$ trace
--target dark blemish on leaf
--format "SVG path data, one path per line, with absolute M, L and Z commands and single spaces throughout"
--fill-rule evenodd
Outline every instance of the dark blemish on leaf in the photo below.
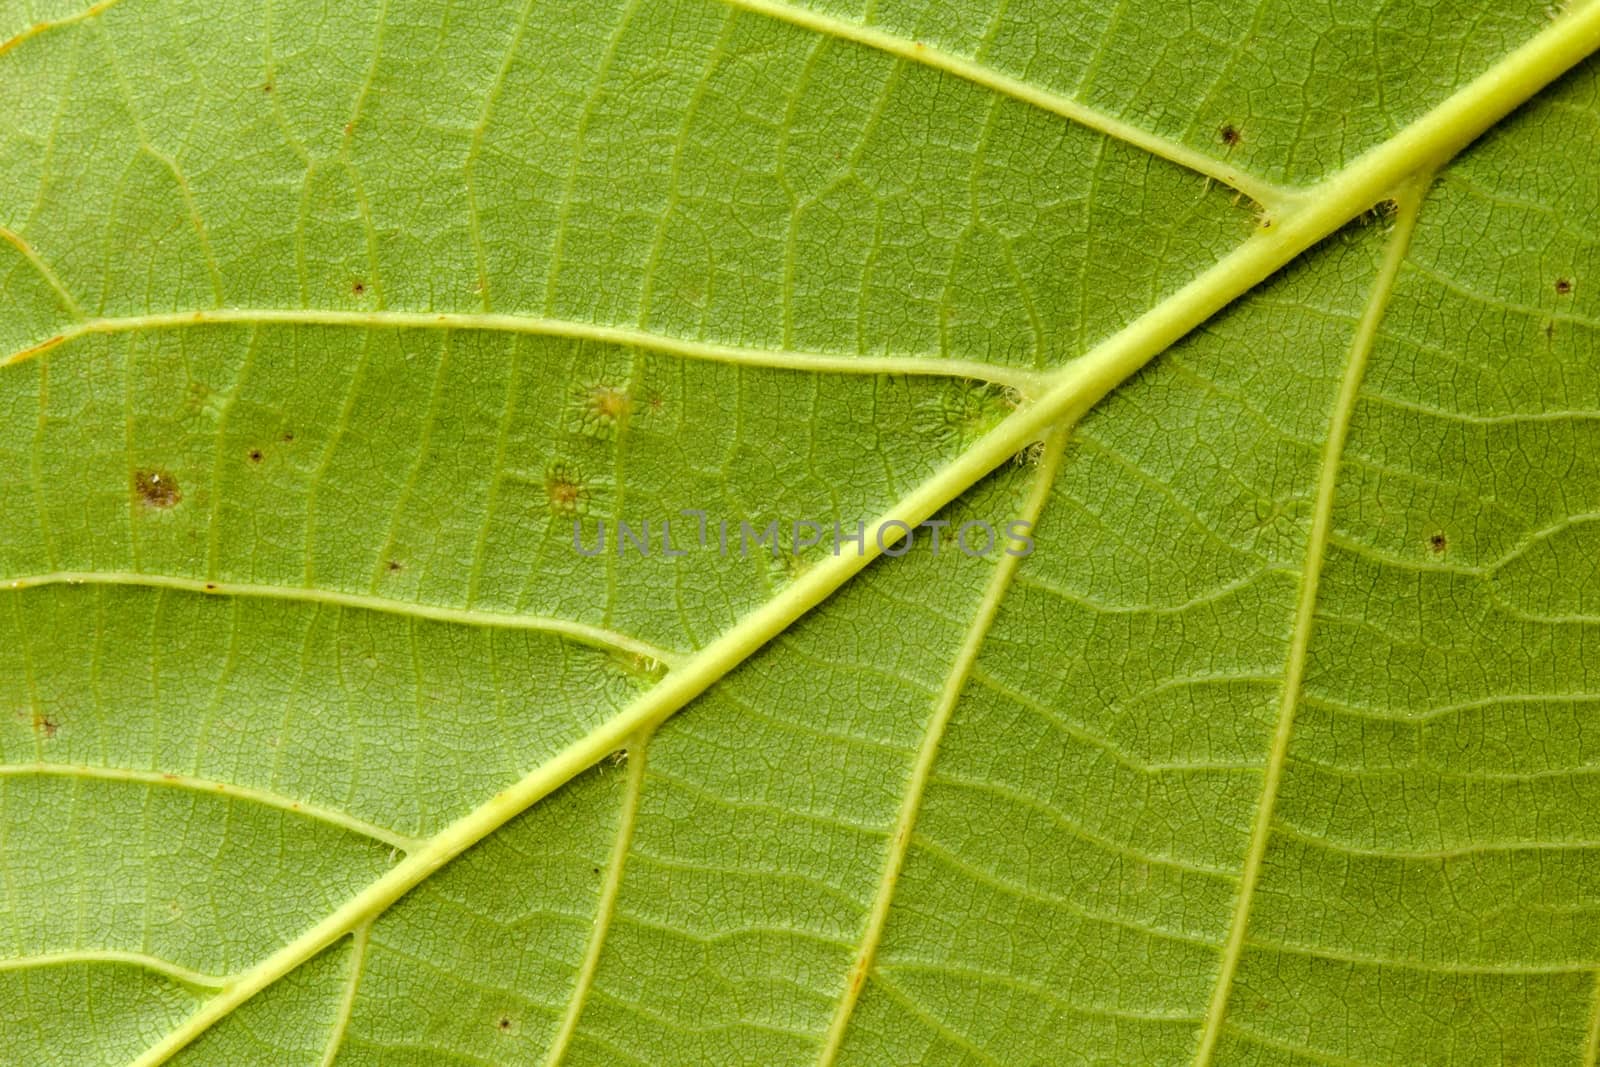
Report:
M 216 592 L 218 589 L 218 585 L 213 582 L 206 582 L 203 587 L 205 592 Z
M 565 516 L 576 515 L 581 511 L 587 495 L 584 488 L 570 468 L 565 464 L 557 462 L 551 465 L 546 474 L 545 487 L 550 508 L 556 514 Z
M 602 381 L 576 387 L 572 395 L 571 428 L 575 431 L 594 437 L 612 437 L 628 422 L 636 407 L 635 399 L 628 385 Z
M 389 573 L 397 573 L 403 569 L 403 564 L 396 560 L 391 559 L 387 563 L 387 569 Z
M 1573 284 L 1571 280 L 1563 277 L 1556 280 L 1554 287 L 1557 294 L 1563 296 L 1570 295 L 1573 290 Z
M 1232 124 L 1225 124 L 1219 131 L 1219 137 L 1223 144 L 1231 148 L 1239 144 L 1242 140 L 1242 136 L 1237 127 Z
M 626 416 L 632 409 L 632 401 L 626 389 L 608 385 L 596 385 L 589 389 L 586 398 L 586 410 L 593 417 L 607 423 L 616 423 Z
M 55 720 L 44 714 L 35 714 L 31 720 L 35 731 L 41 733 L 46 740 L 53 739 L 58 731 L 59 725 Z
M 270 80 L 261 85 L 261 91 L 264 93 L 271 93 L 274 89 L 274 84 Z
M 503 1033 L 508 1033 L 512 1027 L 512 1022 L 510 1018 L 506 1016 L 501 1016 L 497 1023 L 497 1028 Z
M 182 501 L 182 494 L 179 485 L 169 472 L 156 468 L 148 468 L 135 471 L 133 475 L 133 489 L 140 502 L 147 507 L 160 510 L 170 509 Z
M 282 441 L 286 443 L 291 443 L 295 440 L 295 436 L 292 431 L 285 431 L 282 436 Z
M 366 290 L 364 282 L 360 280 L 356 280 L 352 285 L 351 290 L 353 295 L 359 297 L 364 295 Z
M 592 873 L 595 875 L 600 875 L 601 871 L 601 867 L 596 866 L 592 868 Z
M 1448 549 L 1448 542 L 1446 536 L 1441 532 L 1436 532 L 1429 537 L 1428 542 L 1430 550 L 1435 554 L 1442 554 Z
M 264 456 L 263 452 L 259 449 L 252 449 L 248 454 L 248 458 L 251 463 L 258 464 L 263 460 Z

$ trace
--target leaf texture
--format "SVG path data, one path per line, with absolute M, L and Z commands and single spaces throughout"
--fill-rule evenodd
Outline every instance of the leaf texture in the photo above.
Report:
M 866 6 L 763 0 L 327 5 L 311 0 L 9 0 L 0 19 L 0 1063 L 155 1067 L 580 1064 L 1583 1065 L 1600 1060 L 1600 304 L 1600 3 L 1107 4 L 896 0 Z M 816 522 L 823 546 L 737 552 L 740 524 Z M 957 529 L 1029 521 L 1032 554 L 956 551 Z M 873 542 L 875 524 L 947 522 L 943 547 Z M 615 551 L 618 520 L 655 528 L 651 553 Z M 865 521 L 866 552 L 827 547 Z M 684 555 L 659 551 L 664 518 Z

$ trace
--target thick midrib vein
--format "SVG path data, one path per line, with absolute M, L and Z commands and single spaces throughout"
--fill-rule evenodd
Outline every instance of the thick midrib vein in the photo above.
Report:
M 889 509 L 876 525 L 895 520 L 914 527 L 1054 425 L 1064 430 L 1108 392 L 1190 330 L 1419 173 L 1435 169 L 1512 110 L 1600 46 L 1600 3 L 1590 3 L 1562 16 L 1426 115 L 1325 183 L 1219 263 L 1114 336 L 1051 376 L 1049 388 L 1036 400 L 1024 404 Z M 615 715 L 439 834 L 335 911 L 245 973 L 137 1059 L 132 1067 L 160 1065 L 218 1020 L 330 944 L 369 921 L 449 861 L 625 743 L 629 736 L 656 726 L 708 688 L 878 557 L 881 547 L 873 540 L 861 555 L 842 554 L 819 562 Z
M 1022 557 L 1008 554 L 996 564 L 930 715 L 888 844 L 885 864 L 858 948 L 818 1057 L 818 1067 L 830 1067 L 836 1060 L 860 994 L 873 965 L 938 751 L 950 720 Z M 1051 434 L 1018 518 L 1035 525 L 1051 492 L 1064 454 L 1068 433 L 1064 426 Z
M 482 331 L 605 343 L 705 362 L 818 372 L 872 375 L 919 375 L 970 378 L 1009 386 L 1030 394 L 1044 382 L 1045 374 L 978 361 L 939 357 L 852 355 L 753 347 L 690 340 L 635 328 L 532 315 L 479 312 L 425 312 L 394 310 L 348 311 L 308 308 L 204 308 L 195 310 L 87 319 L 71 323 L 43 342 L 0 359 L 0 368 L 25 362 L 55 348 L 89 336 L 213 325 L 321 326 L 366 329 L 420 329 Z
M 557 617 L 450 607 L 365 594 L 306 587 L 227 582 L 136 572 L 106 571 L 66 571 L 0 580 L 0 591 L 18 591 L 54 585 L 81 586 L 98 585 L 168 589 L 211 596 L 271 599 L 377 612 L 421 620 L 475 627 L 541 632 L 563 637 L 603 650 L 624 652 L 649 657 L 669 667 L 682 662 L 685 656 L 616 630 Z
M 1302 687 L 1316 611 L 1321 573 L 1331 527 L 1338 474 L 1360 387 L 1376 335 L 1410 245 L 1427 183 L 1419 179 L 1399 197 L 1399 212 L 1367 304 L 1351 342 L 1347 364 L 1334 404 L 1318 473 L 1313 514 L 1276 721 L 1235 902 L 1217 976 L 1202 1027 L 1195 1067 L 1207 1067 L 1212 1061 L 1223 1028 L 1237 967 L 1244 950 L 1253 894 L 1260 877 Z
M 952 75 L 1059 116 L 1234 188 L 1267 208 L 1282 208 L 1293 201 L 1301 193 L 1269 183 L 1176 141 L 1152 133 L 1065 96 L 1042 89 L 972 59 L 955 55 L 876 27 L 846 20 L 779 0 L 721 0 L 729 6 L 771 17 L 827 36 L 860 44 Z

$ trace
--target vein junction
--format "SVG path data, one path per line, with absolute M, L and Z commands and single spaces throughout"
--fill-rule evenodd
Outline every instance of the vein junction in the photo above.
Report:
M 1034 382 L 1027 401 L 961 454 L 906 495 L 877 520 L 915 527 L 982 477 L 1047 433 L 1063 435 L 1101 398 L 1166 348 L 1329 234 L 1404 187 L 1416 174 L 1431 173 L 1498 120 L 1600 46 L 1600 4 L 1589 4 L 1566 14 L 1416 122 L 1335 176 L 1266 214 L 1261 229 L 1208 271 L 1081 358 Z M 418 884 L 531 805 L 679 710 L 872 562 L 882 548 L 872 544 L 862 555 L 846 554 L 822 561 L 693 656 L 679 662 L 658 684 L 582 738 L 418 847 L 344 905 L 228 984 L 135 1061 L 135 1067 L 161 1065 L 217 1021 L 329 945 L 360 930 Z M 908 45 L 888 34 L 786 7 L 775 0 L 730 0 L 738 5 L 903 55 Z M 1028 87 L 941 53 L 922 54 L 912 41 L 908 56 L 1016 96 Z M 221 318 L 211 313 L 127 319 L 128 328 Z M 253 312 L 251 321 L 315 322 L 333 313 Z M 1092 124 L 1099 119 L 1030 91 L 1036 102 L 1072 119 Z M 502 322 L 478 315 L 474 326 L 539 332 L 512 316 Z M 1130 128 L 1149 150 L 1171 159 L 1176 149 Z M 102 321 L 79 324 L 78 333 L 109 332 L 122 326 Z M 1270 819 L 1270 789 L 1256 820 Z M 870 945 L 857 960 L 862 974 L 870 964 Z M 719 357 L 681 347 L 679 354 L 694 358 Z M 1226 993 L 1212 1006 L 1219 1021 L 1226 1004 Z M 1293 665 L 1283 699 L 1292 705 Z M 806 361 L 810 369 L 849 369 Z M 396 316 L 392 324 L 426 325 Z M 450 325 L 447 317 L 431 316 L 436 326 Z M 916 807 L 908 801 L 907 831 Z M 885 885 L 892 890 L 892 859 Z

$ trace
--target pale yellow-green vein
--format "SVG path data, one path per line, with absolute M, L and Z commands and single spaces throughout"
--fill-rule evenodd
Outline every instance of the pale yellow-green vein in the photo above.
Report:
M 853 42 L 966 80 L 1003 96 L 1010 97 L 1126 143 L 1230 187 L 1269 208 L 1281 208 L 1293 202 L 1299 192 L 1273 184 L 1176 141 L 1152 133 L 1124 120 L 1000 71 L 974 59 L 960 56 L 881 28 L 837 17 L 781 0 L 721 0 L 733 7 L 779 20 L 830 37 Z
M 1038 388 L 1044 376 L 1034 371 L 977 361 L 937 357 L 862 355 L 772 349 L 684 339 L 633 328 L 530 315 L 472 312 L 345 311 L 321 309 L 213 308 L 82 320 L 71 324 L 46 340 L 0 359 L 0 367 L 21 363 L 87 336 L 188 328 L 211 325 L 316 326 L 367 329 L 418 329 L 480 331 L 605 343 L 699 361 L 816 372 L 875 375 L 896 374 L 967 378 L 1010 386 L 1026 394 Z
M 420 840 L 326 806 L 304 801 L 267 789 L 224 782 L 191 775 L 149 770 L 42 761 L 38 762 L 0 765 L 0 778 L 49 777 L 139 784 L 144 786 L 185 790 L 273 808 L 373 839 L 403 852 L 419 847 Z
M 1600 45 L 1600 3 L 1564 15 L 1430 113 L 1280 214 L 1269 216 L 1262 231 L 1214 267 L 1094 350 L 1052 375 L 1044 394 L 1031 399 L 887 510 L 878 520 L 918 524 L 1053 426 L 1073 420 L 1180 337 L 1324 237 L 1397 189 L 1417 172 L 1429 170 Z M 870 542 L 863 556 L 844 554 L 818 563 L 670 673 L 639 698 L 518 781 L 440 832 L 353 898 L 255 966 L 138 1058 L 133 1067 L 160 1065 L 218 1020 L 333 942 L 367 922 L 466 849 L 610 753 L 637 732 L 654 728 L 729 672 L 874 560 L 883 547 Z
M 40 575 L 20 576 L 0 582 L 0 589 L 17 591 L 55 585 L 137 587 L 174 590 L 211 596 L 272 599 L 397 615 L 413 619 L 478 627 L 533 631 L 553 634 L 591 646 L 651 658 L 669 667 L 682 661 L 683 655 L 615 630 L 557 617 L 452 607 L 386 597 L 368 593 L 353 593 L 319 588 L 216 581 L 157 574 L 114 571 L 66 571 Z
M 885 862 L 862 935 L 818 1057 L 818 1067 L 830 1067 L 836 1061 L 857 1001 L 871 971 L 883 934 L 939 747 L 977 658 L 1023 557 L 1006 553 L 996 564 L 929 716 L 886 849 Z M 1049 435 L 1027 497 L 1016 518 L 1035 524 L 1049 497 L 1069 436 L 1064 426 Z
M 596 916 L 574 984 L 555 1036 L 544 1060 L 546 1067 L 558 1067 L 570 1047 L 599 966 L 619 894 L 626 859 L 631 847 L 644 782 L 649 734 L 645 733 L 629 739 L 625 751 L 627 773 L 615 836 L 596 909 Z
M 1195 1067 L 1205 1067 L 1212 1062 L 1225 1022 L 1238 964 L 1243 954 L 1254 892 L 1260 878 L 1275 807 L 1287 760 L 1288 748 L 1302 687 L 1316 611 L 1321 573 L 1331 527 L 1338 473 L 1367 362 L 1413 234 L 1425 186 L 1420 181 L 1401 196 L 1399 214 L 1365 310 L 1351 342 L 1346 368 L 1333 406 L 1318 474 L 1311 526 L 1297 599 L 1293 626 L 1276 720 L 1227 937 L 1201 1032 Z
M 227 983 L 225 978 L 193 970 L 146 953 L 106 949 L 85 949 L 81 950 L 66 950 L 9 958 L 0 958 L 0 972 L 85 964 L 109 964 L 136 967 L 161 976 L 171 981 L 195 990 L 208 992 L 221 989 Z

